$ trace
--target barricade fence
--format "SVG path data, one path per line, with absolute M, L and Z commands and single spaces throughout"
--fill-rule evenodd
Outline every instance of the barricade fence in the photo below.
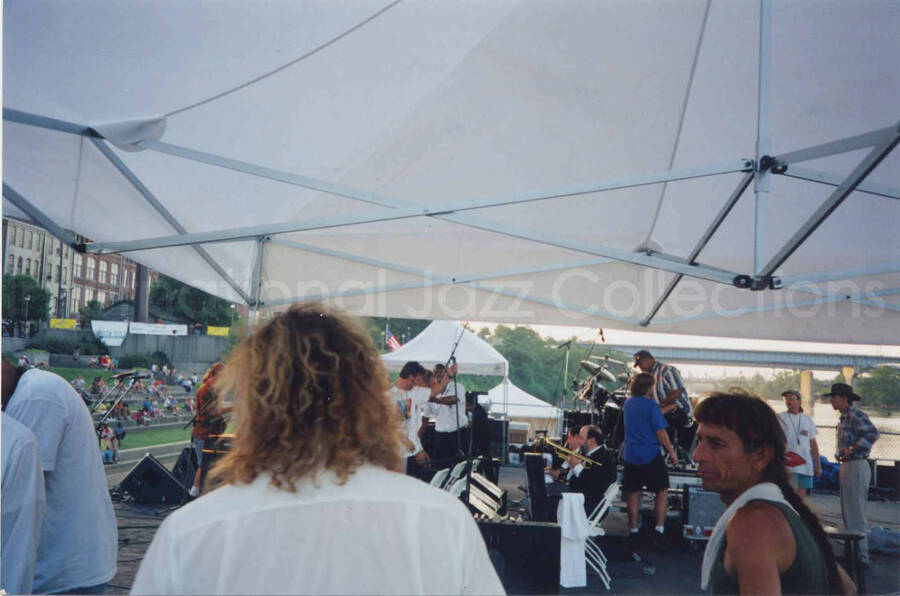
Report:
M 869 458 L 881 461 L 895 461 L 900 460 L 900 432 L 884 430 L 879 429 L 880 436 L 874 445 Z M 830 461 L 835 461 L 836 443 L 836 426 L 818 426 L 819 433 L 816 439 L 821 455 L 826 457 Z

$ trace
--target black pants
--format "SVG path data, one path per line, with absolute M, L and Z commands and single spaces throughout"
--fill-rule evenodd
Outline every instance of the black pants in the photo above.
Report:
M 461 428 L 456 431 L 450 432 L 435 432 L 434 451 L 431 458 L 440 462 L 449 461 L 463 457 L 468 448 L 468 436 L 465 428 Z M 457 452 L 461 449 L 462 455 Z

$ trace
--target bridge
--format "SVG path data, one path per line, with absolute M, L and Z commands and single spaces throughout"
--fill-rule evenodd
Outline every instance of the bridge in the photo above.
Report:
M 630 354 L 640 349 L 649 350 L 656 359 L 665 362 L 688 364 L 698 364 L 812 370 L 828 370 L 843 371 L 847 366 L 859 370 L 882 365 L 900 363 L 900 357 L 845 354 L 769 351 L 701 348 L 683 348 L 641 345 L 629 345 L 601 344 L 596 347 L 610 349 Z

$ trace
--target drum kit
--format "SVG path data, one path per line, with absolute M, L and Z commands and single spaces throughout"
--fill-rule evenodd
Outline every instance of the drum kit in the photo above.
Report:
M 606 356 L 602 357 L 594 356 L 580 362 L 581 366 L 590 376 L 580 384 L 574 387 L 575 391 L 574 405 L 576 410 L 581 410 L 586 406 L 591 412 L 591 420 L 600 427 L 605 437 L 605 446 L 618 450 L 624 442 L 624 425 L 623 406 L 628 396 L 627 392 L 631 377 L 629 364 Z M 611 365 L 621 367 L 622 371 L 615 375 L 610 369 Z M 603 383 L 615 384 L 611 392 Z

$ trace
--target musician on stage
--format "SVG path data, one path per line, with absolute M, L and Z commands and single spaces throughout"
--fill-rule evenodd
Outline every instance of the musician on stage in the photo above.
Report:
M 218 376 L 224 368 L 224 363 L 218 362 L 212 365 L 205 374 L 201 386 L 196 393 L 196 414 L 193 421 L 194 426 L 191 435 L 191 445 L 196 457 L 197 468 L 192 486 L 188 493 L 192 497 L 199 497 L 201 486 L 203 454 L 204 447 L 208 445 L 211 439 L 210 435 L 224 432 L 225 428 L 223 416 L 226 410 L 220 409 L 213 386 Z
M 438 383 L 447 382 L 444 390 L 430 400 L 429 408 L 426 413 L 435 419 L 435 439 L 432 459 L 439 460 L 442 464 L 455 459 L 461 459 L 468 444 L 467 428 L 468 420 L 466 414 L 465 403 L 459 401 L 465 397 L 465 389 L 463 385 L 454 379 L 458 371 L 458 366 L 455 362 L 448 367 L 438 363 L 434 368 L 434 377 Z
M 580 435 L 584 438 L 583 448 L 585 459 L 571 455 L 566 459 L 571 469 L 569 476 L 569 492 L 580 492 L 584 494 L 586 515 L 590 516 L 599 503 L 610 484 L 617 482 L 616 454 L 603 446 L 603 436 L 601 430 L 596 425 L 586 425 L 581 428 Z
M 564 446 L 571 451 L 581 453 L 581 449 L 584 443 L 584 439 L 581 435 L 582 425 L 574 425 L 568 429 L 565 441 Z M 565 482 L 571 467 L 567 460 L 559 458 L 559 465 L 556 465 L 556 457 L 555 460 L 555 465 L 546 471 L 558 482 Z
M 680 431 L 693 425 L 693 408 L 679 371 L 673 366 L 656 361 L 648 350 L 640 350 L 634 354 L 634 365 L 643 372 L 653 376 L 655 383 L 655 391 L 654 395 L 661 408 L 667 423 L 667 433 L 672 443 L 685 449 L 689 449 L 690 445 L 685 445 L 689 436 L 688 432 Z

